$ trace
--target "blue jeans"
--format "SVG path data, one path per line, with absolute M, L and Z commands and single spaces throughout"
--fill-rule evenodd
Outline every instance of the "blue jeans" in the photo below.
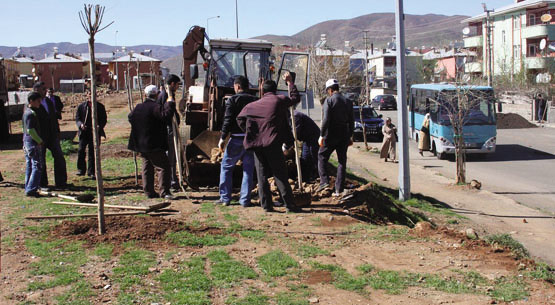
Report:
M 240 197 L 240 204 L 244 206 L 249 206 L 251 201 L 251 192 L 254 186 L 253 180 L 254 162 L 254 157 L 253 152 L 246 151 L 243 146 L 243 137 L 237 138 L 232 137 L 229 141 L 225 150 L 221 165 L 220 182 L 219 190 L 220 194 L 220 201 L 227 203 L 231 201 L 232 189 L 233 185 L 232 180 L 234 167 L 238 160 L 242 160 L 243 174 Z
M 41 147 L 35 144 L 31 143 L 24 143 L 24 149 L 26 162 L 25 183 L 24 185 L 26 194 L 32 194 L 37 192 L 40 186 L 41 175 L 42 165 L 42 156 Z

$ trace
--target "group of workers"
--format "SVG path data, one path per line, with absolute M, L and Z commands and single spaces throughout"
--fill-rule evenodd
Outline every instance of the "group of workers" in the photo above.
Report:
M 295 143 L 292 135 L 291 108 L 300 102 L 300 95 L 290 74 L 286 73 L 283 78 L 288 87 L 289 96 L 277 94 L 277 83 L 269 79 L 262 84 L 263 97 L 258 98 L 248 93 L 249 89 L 248 79 L 243 76 L 237 76 L 234 80 L 235 94 L 226 101 L 224 121 L 218 146 L 224 153 L 221 168 L 219 193 L 221 205 L 229 205 L 232 199 L 232 175 L 233 169 L 238 160 L 242 160 L 243 174 L 239 203 L 244 207 L 251 207 L 251 192 L 254 186 L 253 172 L 255 168 L 260 204 L 265 211 L 270 212 L 274 210 L 269 178 L 273 177 L 283 204 L 288 212 L 296 212 L 300 210 L 294 203 L 292 188 L 288 182 L 289 179 L 285 156 Z M 296 110 L 293 115 L 298 140 L 303 142 L 301 161 L 302 174 L 306 181 L 313 181 L 318 174 L 320 181 L 318 192 L 330 187 L 326 167 L 332 152 L 336 151 L 339 163 L 334 195 L 339 196 L 344 190 L 348 146 L 352 144 L 354 125 L 352 103 L 340 94 L 338 80 L 332 79 L 325 84 L 328 96 L 323 105 L 324 118 L 320 129 L 316 123 L 306 115 Z
M 256 180 L 261 207 L 266 211 L 273 211 L 274 205 L 268 179 L 273 177 L 287 211 L 299 211 L 295 205 L 289 180 L 285 157 L 295 144 L 292 130 L 291 109 L 300 102 L 300 95 L 290 74 L 286 73 L 283 78 L 289 89 L 289 96 L 277 94 L 277 83 L 267 79 L 262 86 L 263 95 L 259 97 L 250 94 L 249 82 L 245 76 L 237 76 L 234 80 L 235 95 L 226 100 L 224 120 L 218 145 L 224 153 L 221 168 L 219 191 L 221 204 L 229 205 L 232 199 L 232 171 L 237 162 L 242 161 L 243 177 L 239 202 L 244 207 L 251 207 L 251 194 Z M 153 84 L 144 89 L 146 98 L 131 111 L 128 117 L 131 127 L 128 149 L 138 153 L 142 160 L 142 173 L 143 191 L 148 198 L 174 199 L 171 190 L 180 188 L 176 173 L 176 157 L 173 134 L 179 121 L 179 116 L 176 110 L 175 94 L 180 84 L 179 76 L 170 75 L 165 87 L 159 88 Z M 338 158 L 337 176 L 334 195 L 339 196 L 344 190 L 348 147 L 352 144 L 354 125 L 352 103 L 339 92 L 338 80 L 331 79 L 326 82 L 327 97 L 323 104 L 323 117 L 321 129 L 309 116 L 295 110 L 293 117 L 297 133 L 297 140 L 302 142 L 301 169 L 306 181 L 313 182 L 318 176 L 320 180 L 318 191 L 330 188 L 326 167 L 331 154 L 336 151 Z M 66 162 L 61 149 L 59 123 L 64 105 L 51 89 L 45 90 L 43 82 L 37 82 L 28 98 L 28 105 L 23 116 L 23 141 L 26 160 L 25 193 L 29 196 L 39 196 L 39 190 L 48 187 L 45 157 L 47 149 L 51 151 L 54 162 L 55 186 L 62 189 L 67 186 Z M 79 139 L 77 175 L 86 175 L 95 178 L 95 172 L 91 99 L 89 98 L 77 107 L 75 117 Z M 104 130 L 107 120 L 105 106 L 97 102 L 97 120 L 99 136 L 106 137 Z M 154 176 L 157 172 L 159 189 L 155 190 Z M 87 153 L 89 158 L 87 167 L 85 160 Z

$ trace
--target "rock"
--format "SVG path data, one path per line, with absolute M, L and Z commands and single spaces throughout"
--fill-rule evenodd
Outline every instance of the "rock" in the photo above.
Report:
M 315 304 L 313 303 L 319 303 L 319 299 L 315 297 L 311 298 L 308 299 L 309 303 Z
M 470 183 L 470 186 L 475 189 L 480 190 L 482 186 L 481 182 L 480 182 L 476 180 L 472 180 Z
M 422 221 L 420 222 L 418 222 L 412 230 L 411 228 L 411 231 L 419 235 L 422 235 L 430 232 L 433 231 L 433 227 L 431 223 L 430 222 Z
M 478 236 L 474 229 L 470 228 L 469 228 L 465 230 L 465 233 L 468 238 L 474 240 L 478 239 Z
M 387 178 L 383 178 L 382 181 L 388 181 L 388 179 Z
M 330 216 L 329 219 L 330 222 L 334 220 L 334 217 L 332 216 Z
M 111 286 L 112 285 L 108 284 L 104 286 L 103 289 L 106 290 L 107 290 L 111 288 Z

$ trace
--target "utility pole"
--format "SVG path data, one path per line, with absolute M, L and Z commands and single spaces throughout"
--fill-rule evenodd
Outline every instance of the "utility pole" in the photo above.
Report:
M 409 155 L 408 128 L 408 111 L 406 101 L 405 48 L 404 16 L 403 7 L 403 0 L 396 0 L 396 31 L 397 53 L 397 92 L 398 114 L 398 135 L 400 132 L 399 147 L 399 200 L 404 201 L 410 199 L 410 178 Z
M 118 67 L 118 63 L 119 62 L 115 61 L 116 83 L 116 89 L 119 93 L 119 80 Z M 115 59 L 117 60 L 118 51 L 117 46 L 117 36 L 118 32 L 116 29 L 115 34 Z
M 493 83 L 493 76 L 492 55 L 491 34 L 492 26 L 490 23 L 490 13 L 494 11 L 495 10 L 488 10 L 486 4 L 482 2 L 482 6 L 486 15 L 486 36 L 487 42 L 486 50 L 488 59 L 487 60 L 488 63 L 487 68 L 487 76 L 488 86 L 492 87 Z
M 239 38 L 238 31 L 238 0 L 235 1 L 236 7 L 236 36 L 237 40 Z
M 363 119 L 363 106 L 368 105 L 369 105 L 369 96 L 370 92 L 369 91 L 368 68 L 368 46 L 367 44 L 368 40 L 367 33 L 368 35 L 368 30 L 364 30 L 364 41 L 365 49 L 364 74 L 365 88 L 365 100 L 363 104 L 359 106 L 360 121 L 362 128 L 363 137 L 365 148 L 366 150 L 370 149 L 368 147 L 365 123 Z

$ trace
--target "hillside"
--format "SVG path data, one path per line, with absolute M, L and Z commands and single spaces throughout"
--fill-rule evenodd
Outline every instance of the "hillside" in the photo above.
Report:
M 359 48 L 363 46 L 363 31 L 368 30 L 369 42 L 378 47 L 383 46 L 392 40 L 395 35 L 395 22 L 393 13 L 376 13 L 360 16 L 352 19 L 332 20 L 319 23 L 291 36 L 262 35 L 254 38 L 269 40 L 277 44 L 291 44 L 312 45 L 319 40 L 321 34 L 327 34 L 328 45 L 338 48 L 343 48 L 345 41 L 350 41 L 351 45 Z M 448 16 L 431 14 L 423 15 L 413 15 L 405 14 L 406 42 L 408 47 L 433 46 L 438 46 L 462 39 L 461 32 L 464 26 L 460 22 L 468 16 Z

